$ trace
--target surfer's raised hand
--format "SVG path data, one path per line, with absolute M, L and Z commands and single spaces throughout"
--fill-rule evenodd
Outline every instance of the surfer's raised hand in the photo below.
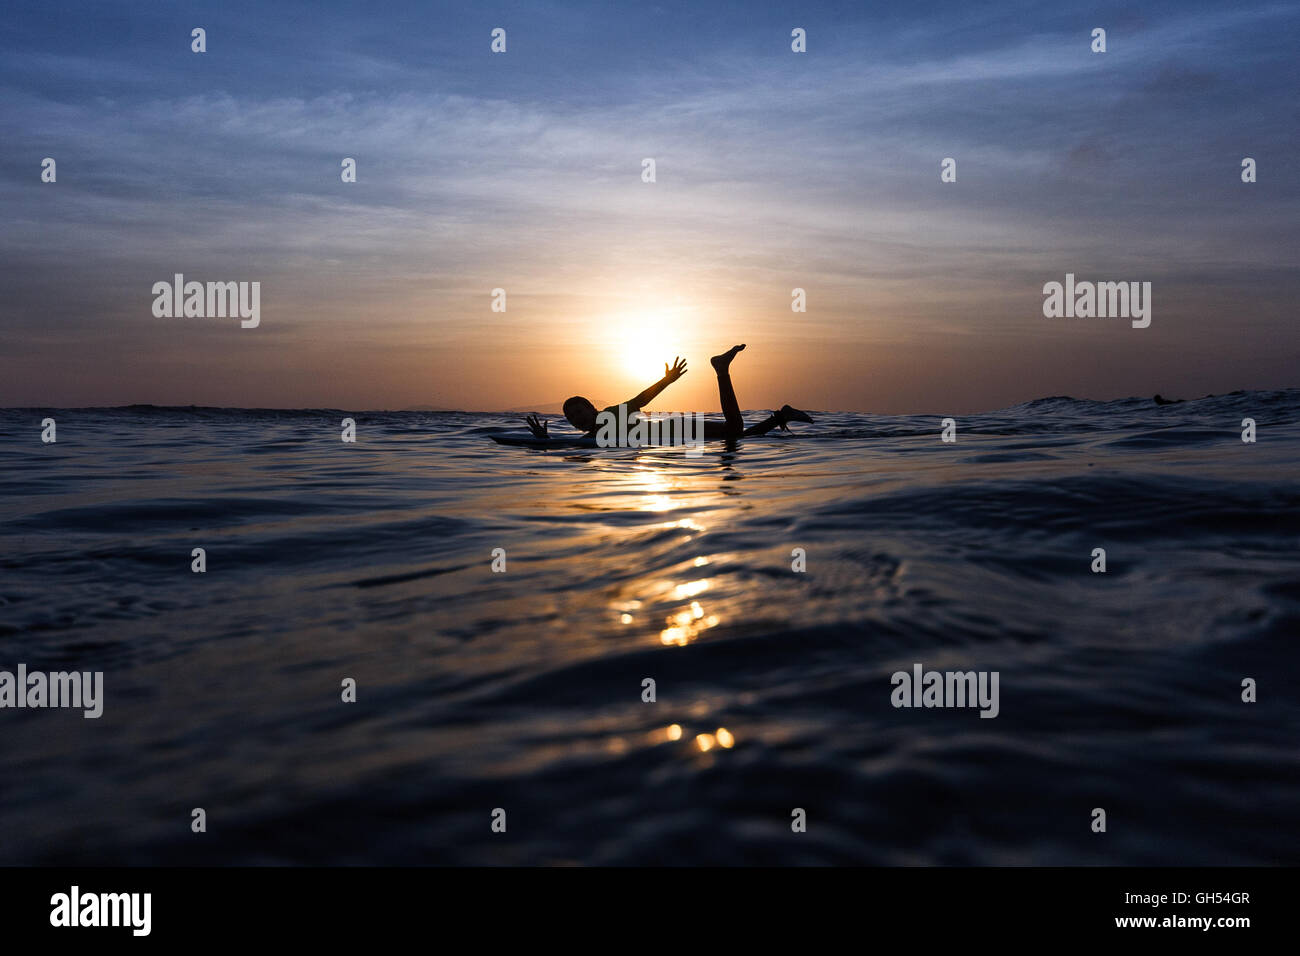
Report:
M 666 362 L 664 377 L 625 403 L 628 413 L 641 410 L 663 391 L 667 386 L 681 377 L 686 371 L 686 361 L 678 356 L 670 367 Z M 611 406 L 609 410 L 614 410 L 618 406 Z
M 534 413 L 527 416 L 525 420 L 530 430 L 534 436 L 539 439 L 547 439 L 548 435 L 547 430 L 548 422 L 542 420 Z

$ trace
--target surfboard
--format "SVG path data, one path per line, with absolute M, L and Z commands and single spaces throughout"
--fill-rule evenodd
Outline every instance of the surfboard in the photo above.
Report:
M 518 434 L 504 433 L 502 434 L 488 434 L 491 439 L 501 445 L 533 448 L 539 449 L 582 448 L 594 448 L 598 447 L 595 437 L 578 436 L 567 438 L 558 437 L 541 439 L 535 437 L 530 434 Z

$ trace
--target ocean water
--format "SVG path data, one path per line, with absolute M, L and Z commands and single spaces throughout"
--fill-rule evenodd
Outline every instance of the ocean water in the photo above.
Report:
M 543 452 L 495 446 L 484 434 L 518 424 L 501 415 L 150 408 L 0 411 L 0 669 L 104 671 L 104 715 L 95 721 L 70 710 L 0 709 L 0 864 L 1299 864 L 1300 390 L 1240 393 L 1157 408 L 1149 399 L 1096 402 L 1051 397 L 983 415 L 959 416 L 956 443 L 939 441 L 940 417 L 816 413 L 817 424 L 690 458 L 674 449 Z M 999 716 L 981 719 L 978 709 L 893 707 L 891 674 L 924 668 L 999 673 Z M 40 443 L 40 419 L 57 419 L 57 444 Z M 344 415 L 357 419 L 357 444 L 338 440 Z M 1258 422 L 1258 443 L 1240 440 L 1244 417 Z M 1258 681 L 1258 702 L 1241 701 L 1243 678 Z M 206 810 L 207 833 L 191 833 L 192 809 Z M 194 547 L 206 548 L 207 572 L 191 573 Z M 1093 808 L 1106 809 L 1107 832 L 1092 832 Z M 341 702 L 343 679 L 357 681 L 356 703 Z M 791 832 L 793 809 L 806 811 L 807 832 Z M 506 833 L 491 831 L 494 809 L 506 811 Z M 1106 551 L 1106 573 L 1090 571 L 1097 547 Z M 643 679 L 656 681 L 656 701 L 642 701 Z M 792 571 L 794 548 L 806 554 L 806 572 Z

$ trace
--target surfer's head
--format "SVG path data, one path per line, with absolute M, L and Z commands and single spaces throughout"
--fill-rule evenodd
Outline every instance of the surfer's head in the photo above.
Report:
M 567 420 L 577 428 L 585 432 L 594 430 L 597 423 L 597 409 L 587 398 L 579 396 L 575 396 L 566 400 L 563 405 L 563 412 Z

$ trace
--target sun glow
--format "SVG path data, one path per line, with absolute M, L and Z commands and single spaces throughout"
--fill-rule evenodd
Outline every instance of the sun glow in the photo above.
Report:
M 674 356 L 683 354 L 685 346 L 679 337 L 683 327 L 681 309 L 666 309 L 662 310 L 621 314 L 610 319 L 608 345 L 613 363 L 625 373 L 636 388 L 644 388 L 663 377 L 665 364 L 672 361 Z

